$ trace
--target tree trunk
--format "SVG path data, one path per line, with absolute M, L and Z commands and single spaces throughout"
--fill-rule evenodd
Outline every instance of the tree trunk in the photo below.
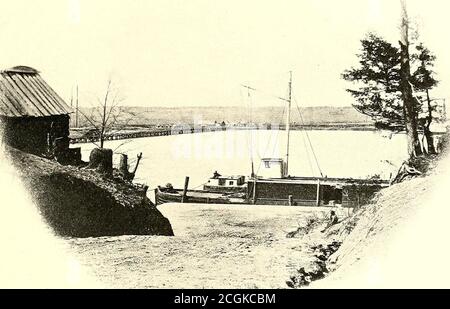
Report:
M 125 154 L 121 154 L 119 166 L 119 171 L 124 179 L 128 181 L 132 181 L 134 178 L 140 161 L 142 157 L 142 153 L 139 153 L 137 157 L 137 161 L 133 171 L 131 173 L 129 170 L 128 160 L 128 156 Z
M 96 169 L 101 173 L 107 174 L 108 175 L 112 175 L 113 171 L 113 152 L 111 149 L 95 148 L 91 151 L 89 158 L 89 163 L 88 168 Z
M 418 136 L 417 127 L 417 115 L 416 102 L 413 96 L 410 82 L 410 67 L 409 44 L 408 34 L 409 28 L 409 23 L 405 5 L 402 1 L 402 15 L 401 38 L 400 44 L 401 50 L 401 88 L 403 104 L 403 110 L 405 121 L 405 128 L 407 137 L 408 153 L 410 158 L 421 155 L 422 151 Z
M 424 128 L 424 133 L 427 143 L 428 154 L 436 154 L 436 151 L 434 146 L 434 142 L 431 130 L 430 131 L 430 127 L 432 120 L 432 109 L 431 102 L 428 89 L 426 91 L 427 98 L 428 114 Z

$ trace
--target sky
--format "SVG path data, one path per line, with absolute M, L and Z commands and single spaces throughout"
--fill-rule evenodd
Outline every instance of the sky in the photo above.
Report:
M 357 55 L 361 40 L 368 31 L 374 31 L 396 45 L 399 37 L 400 0 L 344 0 L 340 1 L 310 0 L 132 0 L 60 0 L 12 1 L 0 0 L 0 69 L 23 64 L 38 69 L 50 85 L 69 103 L 74 89 L 78 84 L 81 106 L 95 106 L 96 98 L 104 95 L 108 79 L 112 79 L 123 98 L 122 104 L 129 106 L 234 106 L 246 103 L 245 94 L 240 84 L 249 84 L 259 90 L 253 96 L 254 103 L 262 106 L 282 104 L 271 95 L 282 96 L 286 94 L 289 72 L 293 71 L 293 86 L 294 96 L 300 106 L 350 106 L 353 100 L 345 90 L 349 85 L 339 77 L 341 73 L 357 63 Z M 444 0 L 407 0 L 410 17 L 418 27 L 421 38 L 438 57 L 435 69 L 441 82 L 438 88 L 431 93 L 435 97 L 449 97 L 450 69 L 445 29 L 450 29 L 446 14 L 450 5 Z

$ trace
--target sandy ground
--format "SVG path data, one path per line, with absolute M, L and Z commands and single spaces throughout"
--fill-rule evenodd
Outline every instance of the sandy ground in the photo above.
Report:
M 329 265 L 334 270 L 326 279 L 314 282 L 312 287 L 327 288 L 449 288 L 450 268 L 445 265 L 450 258 L 450 250 L 448 244 L 450 208 L 448 206 L 448 192 L 450 185 L 450 157 L 446 156 L 426 177 L 421 177 L 400 183 L 383 190 L 375 203 L 367 206 L 361 211 L 357 213 L 357 224 L 353 231 L 345 239 L 341 247 L 329 260 L 334 263 Z
M 300 267 L 312 259 L 307 244 L 311 244 L 311 239 L 299 238 L 286 238 L 286 233 L 294 230 L 309 216 L 322 217 L 329 213 L 329 208 L 265 206 L 248 206 L 234 205 L 213 205 L 168 204 L 157 207 L 170 220 L 176 236 L 172 237 L 150 236 L 131 236 L 72 239 L 68 240 L 84 265 L 88 266 L 107 287 L 137 288 L 287 288 L 286 281 Z

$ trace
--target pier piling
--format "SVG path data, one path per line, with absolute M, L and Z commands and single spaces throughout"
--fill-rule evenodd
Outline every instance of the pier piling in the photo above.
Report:
M 187 199 L 187 192 L 189 181 L 189 176 L 186 176 L 184 186 L 182 198 L 181 202 L 184 203 Z

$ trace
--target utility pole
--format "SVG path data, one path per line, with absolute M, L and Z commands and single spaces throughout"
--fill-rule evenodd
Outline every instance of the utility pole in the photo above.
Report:
M 78 121 L 79 107 L 78 102 L 79 104 L 78 97 L 78 84 L 76 87 L 76 113 L 75 122 L 75 126 L 77 129 L 79 124 Z
M 71 107 L 73 107 L 73 87 L 72 85 L 71 91 L 70 106 Z
M 73 85 L 71 88 L 70 106 L 72 109 L 73 107 Z M 73 122 L 74 123 L 72 118 L 70 118 L 70 126 L 73 126 Z
M 286 165 L 285 176 L 286 178 L 289 174 L 289 157 L 290 129 L 290 112 L 291 108 L 292 88 L 292 71 L 289 71 L 290 77 L 289 84 L 288 97 L 287 101 L 288 105 L 286 123 L 287 145 L 286 152 Z

